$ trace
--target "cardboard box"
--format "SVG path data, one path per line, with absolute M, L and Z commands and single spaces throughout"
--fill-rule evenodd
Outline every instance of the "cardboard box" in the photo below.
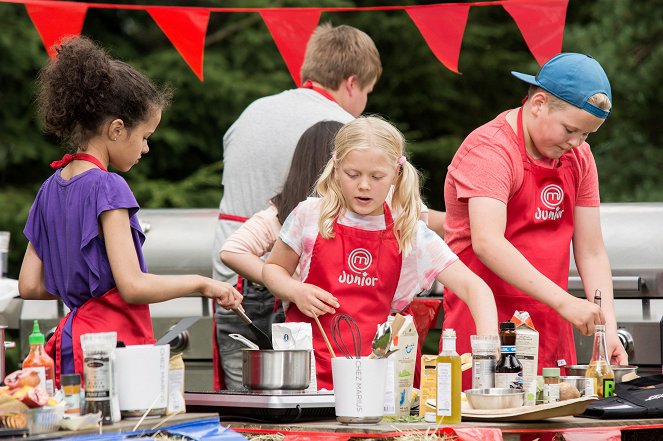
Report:
M 516 326 L 516 356 L 522 365 L 523 369 L 523 389 L 527 390 L 532 382 L 536 382 L 538 365 L 539 339 L 539 334 L 534 327 L 532 320 L 528 312 L 524 311 L 515 311 L 511 320 Z
M 437 355 L 422 355 L 421 362 L 420 391 L 420 395 L 419 416 L 425 417 L 427 413 L 432 415 L 434 419 L 436 415 L 437 372 Z
M 414 372 L 416 363 L 418 336 L 412 316 L 404 316 L 404 321 L 397 334 L 398 338 L 392 343 L 399 348 L 397 352 L 388 357 L 387 377 L 385 387 L 384 416 L 409 416 L 410 412 L 412 390 L 414 378 Z

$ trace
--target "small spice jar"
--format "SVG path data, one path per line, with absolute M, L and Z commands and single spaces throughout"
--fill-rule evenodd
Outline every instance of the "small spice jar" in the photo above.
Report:
M 560 398 L 560 368 L 543 368 L 542 373 L 544 381 L 543 390 L 543 400 L 544 404 L 559 402 Z
M 79 374 L 63 374 L 61 377 L 61 384 L 64 395 L 65 409 L 65 413 L 70 414 L 80 414 L 80 401 L 81 379 Z

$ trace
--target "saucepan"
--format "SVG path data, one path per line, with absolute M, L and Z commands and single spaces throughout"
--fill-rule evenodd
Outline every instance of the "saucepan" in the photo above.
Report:
M 248 347 L 242 350 L 243 367 L 242 372 L 243 385 L 250 390 L 304 390 L 309 386 L 311 378 L 311 350 L 288 349 L 276 350 L 257 349 L 255 344 L 239 334 L 230 334 L 231 338 L 242 342 Z

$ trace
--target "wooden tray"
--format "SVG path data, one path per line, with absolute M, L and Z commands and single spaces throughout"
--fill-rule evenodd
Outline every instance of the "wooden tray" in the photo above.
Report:
M 575 399 L 567 400 L 555 403 L 496 410 L 476 410 L 469 407 L 462 409 L 462 421 L 533 421 L 566 416 L 573 416 L 583 413 L 588 405 L 599 398 L 596 396 L 589 397 L 582 397 Z

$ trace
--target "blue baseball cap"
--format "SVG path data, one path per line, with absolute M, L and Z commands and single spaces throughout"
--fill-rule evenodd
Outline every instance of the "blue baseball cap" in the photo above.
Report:
M 597 93 L 604 93 L 612 103 L 611 87 L 606 74 L 600 64 L 589 55 L 575 53 L 560 53 L 545 63 L 536 76 L 520 73 L 514 71 L 510 72 L 517 78 L 529 84 L 540 87 L 548 92 L 561 99 L 600 118 L 605 119 L 609 116 L 610 112 L 588 103 L 588 99 Z

